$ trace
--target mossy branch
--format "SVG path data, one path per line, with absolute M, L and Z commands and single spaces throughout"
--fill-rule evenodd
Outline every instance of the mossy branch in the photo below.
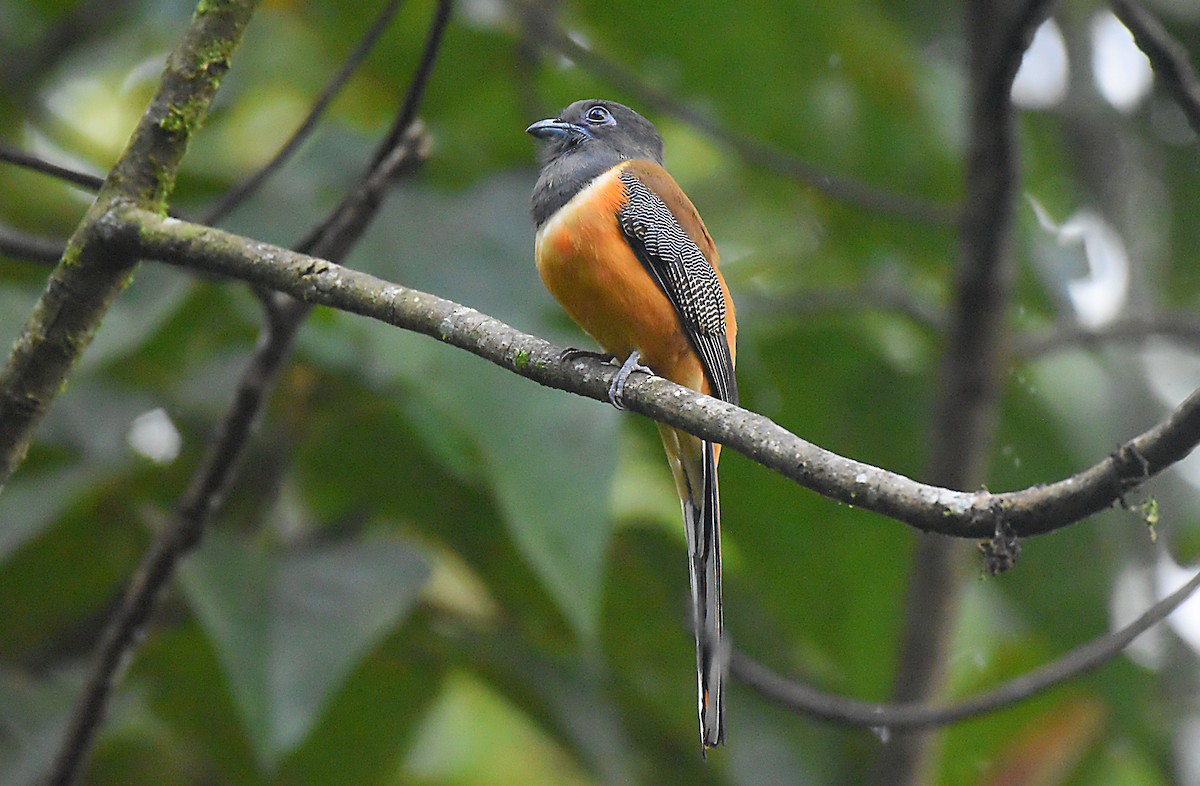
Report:
M 922 530 L 967 538 L 991 538 L 1002 526 L 1018 536 L 1041 534 L 1070 524 L 1120 501 L 1126 492 L 1187 455 L 1200 441 L 1200 391 L 1194 393 L 1163 421 L 1090 468 L 1058 482 L 1002 493 L 957 491 L 921 483 L 901 475 L 834 454 L 797 437 L 765 417 L 657 378 L 635 373 L 626 385 L 627 408 L 701 437 L 712 439 L 828 498 L 885 515 Z M 370 317 L 456 346 L 539 383 L 605 402 L 615 368 L 591 359 L 560 360 L 561 348 L 468 307 L 323 260 L 226 232 L 162 216 L 149 211 L 124 205 L 105 218 L 97 228 L 122 253 L 213 272 L 288 294 L 298 299 Z
M 15 345 L 0 378 L 0 489 L 22 460 L 37 427 L 117 295 L 130 280 L 137 259 L 96 240 L 95 223 L 120 203 L 163 214 L 188 144 L 206 116 L 210 104 L 258 0 L 202 0 L 185 35 L 168 59 L 155 95 L 96 198 L 68 242 L 67 247 Z

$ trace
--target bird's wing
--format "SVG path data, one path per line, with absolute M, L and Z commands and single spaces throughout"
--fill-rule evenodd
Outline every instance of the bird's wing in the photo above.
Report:
M 733 359 L 726 332 L 727 297 L 713 263 L 716 259 L 715 249 L 698 215 L 673 179 L 657 163 L 638 161 L 620 174 L 628 199 L 617 215 L 619 224 L 627 240 L 644 267 L 673 306 L 689 339 L 698 355 L 715 397 L 737 404 L 738 398 Z M 708 256 L 701 249 L 701 243 L 709 249 Z M 684 222 L 697 224 L 685 229 Z

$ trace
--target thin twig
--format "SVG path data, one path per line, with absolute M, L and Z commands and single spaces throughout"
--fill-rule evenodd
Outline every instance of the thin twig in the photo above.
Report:
M 1194 346 L 1200 346 L 1200 318 L 1193 314 L 1181 312 L 1142 317 L 1136 316 L 1122 317 L 1106 325 L 1095 328 L 1086 327 L 1074 322 L 1064 323 L 1043 333 L 1022 337 L 1015 342 L 1014 355 L 1028 361 L 1061 351 L 1080 347 L 1093 348 L 1118 342 L 1136 342 L 1155 337 L 1166 338 Z
M 1200 390 L 1191 395 L 1165 419 L 1091 467 L 1060 481 L 1002 493 L 958 491 L 929 485 L 822 449 L 792 434 L 765 417 L 674 384 L 662 378 L 635 374 L 626 383 L 628 409 L 724 445 L 828 498 L 888 516 L 922 530 L 973 539 L 992 537 L 998 520 L 1008 523 L 1015 534 L 1025 537 L 1061 528 L 1112 505 L 1123 493 L 1180 460 L 1200 444 Z M 137 208 L 117 207 L 100 227 L 108 242 L 129 248 L 130 252 L 181 267 L 213 271 L 313 303 L 361 315 L 419 333 L 463 349 L 535 382 L 605 402 L 615 369 L 607 364 L 585 358 L 561 361 L 562 348 L 453 301 L 379 279 L 368 274 L 242 236 L 161 216 Z
M 356 187 L 360 194 L 350 196 L 330 214 L 328 218 L 308 234 L 295 248 L 302 254 L 317 247 L 323 237 L 338 235 L 349 237 L 357 235 L 354 216 L 362 214 L 362 200 L 377 199 L 382 196 L 387 177 L 403 173 L 388 169 L 386 158 L 396 158 L 404 148 L 401 137 L 412 132 L 418 108 L 422 99 L 453 8 L 452 0 L 439 0 L 425 42 L 419 63 L 392 125 L 373 156 L 368 169 L 369 175 Z
M 204 0 L 182 40 L 168 58 L 159 86 L 106 183 L 78 226 L 16 344 L 0 377 L 0 488 L 23 459 L 37 427 L 68 378 L 76 362 L 90 341 L 116 295 L 130 280 L 137 258 L 114 255 L 106 244 L 93 242 L 94 225 L 117 203 L 163 211 L 190 139 L 205 115 L 258 0 Z
M 93 192 L 99 191 L 105 182 L 102 177 L 57 164 L 4 142 L 0 142 L 0 162 L 8 163 L 40 173 Z M 66 251 L 67 244 L 63 241 L 36 235 L 5 225 L 0 225 L 0 253 L 17 258 L 48 264 L 56 264 Z
M 315 129 L 324 113 L 374 47 L 401 6 L 402 0 L 388 0 L 350 54 L 319 95 L 304 119 L 284 144 L 269 161 L 226 192 L 216 204 L 203 214 L 200 223 L 215 225 L 237 208 L 288 161 Z
M 104 184 L 104 178 L 57 164 L 4 142 L 0 142 L 0 161 L 8 163 L 51 176 L 93 192 L 98 191 Z
M 0 223 L 0 254 L 31 261 L 54 264 L 60 259 L 65 249 L 65 242 L 23 231 Z
M 203 119 L 257 4 L 254 0 L 206 0 L 193 16 L 188 28 L 168 59 L 156 91 L 112 173 L 78 227 L 27 324 L 0 379 L 0 486 L 22 459 L 37 426 L 97 328 L 113 299 L 129 279 L 137 257 L 118 254 L 94 236 L 95 226 L 116 203 L 162 211 L 193 133 Z M 55 764 L 51 784 L 70 784 L 78 777 L 87 748 L 64 748 Z
M 961 489 L 977 487 L 985 481 L 997 417 L 1007 330 L 1006 316 L 1015 269 L 1011 246 L 1018 172 L 1015 115 L 1009 94 L 1023 54 L 1048 7 L 1048 0 L 1027 0 L 1019 10 L 998 2 L 969 2 L 966 7 L 969 105 L 965 195 L 959 226 L 960 256 L 939 376 L 930 440 L 930 456 L 926 476 L 934 485 Z M 899 703 L 926 702 L 942 687 L 964 572 L 964 555 L 960 545 L 945 538 L 920 537 L 913 556 L 892 696 Z M 870 781 L 881 786 L 905 786 L 928 782 L 934 759 L 934 737 L 923 734 L 901 734 L 879 750 Z
M 71 783 L 87 757 L 104 716 L 120 664 L 126 661 L 139 641 L 160 596 L 183 558 L 197 545 L 240 470 L 242 458 L 298 332 L 312 306 L 277 293 L 264 299 L 265 320 L 257 345 L 242 373 L 235 396 L 171 520 L 145 553 L 119 605 L 101 635 L 85 687 L 75 707 L 51 777 L 51 783 Z M 383 192 L 401 176 L 411 171 L 427 157 L 430 148 L 424 130 L 413 120 L 444 30 L 450 0 L 443 0 L 435 17 L 422 60 L 397 112 L 397 121 L 357 183 L 333 212 L 340 220 L 321 224 L 325 229 L 310 242 L 314 252 L 342 259 L 366 230 L 382 202 Z M 400 120 L 409 123 L 396 133 Z
M 408 89 L 392 127 L 373 157 L 371 167 L 376 169 L 386 157 L 391 156 L 400 143 L 400 137 L 407 133 L 416 120 L 418 109 L 422 101 L 430 79 L 435 61 L 443 41 L 453 8 L 453 0 L 439 0 L 434 10 L 433 18 L 427 33 L 421 55 Z
M 241 376 L 233 402 L 177 510 L 143 556 L 120 603 L 98 641 L 84 688 L 76 703 L 47 782 L 60 786 L 76 782 L 102 723 L 119 668 L 136 645 L 149 618 L 183 555 L 190 551 L 201 537 L 202 526 L 218 505 L 248 437 L 259 419 L 262 405 L 287 353 L 291 338 L 283 335 L 279 321 L 270 319 L 260 335 L 258 346 Z
M 980 695 L 946 706 L 939 707 L 920 704 L 875 704 L 821 691 L 806 684 L 780 676 L 742 652 L 734 651 L 731 661 L 731 673 L 774 703 L 804 715 L 844 725 L 894 731 L 924 729 L 943 726 L 968 718 L 990 713 L 1022 701 L 1098 667 L 1122 652 L 1140 635 L 1162 621 L 1200 588 L 1199 572 L 1188 583 L 1153 605 L 1126 627 L 1102 635 L 1075 648 L 1056 660 L 1024 674 Z
M 324 113 L 374 47 L 401 6 L 403 0 L 389 0 L 380 11 L 356 46 L 319 95 L 302 122 L 270 160 L 233 187 L 214 205 L 198 219 L 200 223 L 215 225 L 240 205 L 288 161 L 313 132 Z M 91 191 L 98 191 L 104 182 L 104 178 L 59 165 L 0 141 L 0 160 L 53 176 Z
M 1190 55 L 1184 46 L 1172 36 L 1162 24 L 1150 11 L 1138 4 L 1124 0 L 1110 0 L 1115 14 L 1133 35 L 1138 46 L 1145 54 L 1187 118 L 1193 130 L 1200 135 L 1200 79 L 1192 65 Z
M 879 311 L 901 315 L 937 333 L 945 330 L 946 317 L 942 309 L 929 299 L 923 298 L 904 286 L 880 282 L 869 282 L 859 286 L 840 288 L 813 288 L 768 298 L 751 294 L 739 297 L 739 306 L 770 317 L 808 316 L 829 312 L 844 312 L 853 314 L 869 311 Z
M 1013 357 L 1027 362 L 1060 352 L 1076 349 L 1094 349 L 1115 344 L 1141 342 L 1153 338 L 1163 338 L 1193 346 L 1200 346 L 1200 317 L 1190 312 L 1173 312 L 1146 316 L 1125 316 L 1099 327 L 1086 327 L 1073 320 L 1065 320 L 1056 325 L 1014 336 L 1011 351 Z M 831 312 L 855 313 L 873 310 L 901 315 L 939 334 L 946 329 L 946 316 L 938 305 L 901 286 L 883 283 L 868 283 L 856 287 L 803 290 L 783 296 L 766 298 L 745 295 L 738 301 L 756 313 L 776 317 L 801 316 Z
M 874 211 L 932 224 L 947 224 L 955 219 L 955 210 L 951 206 L 934 203 L 918 197 L 890 192 L 851 177 L 832 174 L 781 149 L 725 127 L 686 103 L 648 85 L 632 72 L 575 41 L 558 28 L 538 3 L 524 0 L 510 0 L 530 39 L 560 54 L 638 98 L 643 103 L 686 122 L 732 150 L 745 161 L 792 178 L 830 197 Z

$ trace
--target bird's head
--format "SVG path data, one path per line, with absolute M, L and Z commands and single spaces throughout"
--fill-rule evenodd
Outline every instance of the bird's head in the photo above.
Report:
M 540 120 L 525 130 L 541 142 L 541 155 L 544 164 L 564 156 L 579 153 L 601 154 L 605 157 L 615 155 L 619 159 L 646 159 L 662 163 L 663 142 L 654 125 L 635 111 L 617 102 L 595 99 L 588 99 L 572 103 L 555 118 Z

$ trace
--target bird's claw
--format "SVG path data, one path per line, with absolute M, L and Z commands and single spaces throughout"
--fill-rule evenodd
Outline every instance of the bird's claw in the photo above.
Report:
M 625 409 L 623 398 L 624 387 L 629 376 L 636 371 L 654 375 L 652 369 L 640 363 L 640 353 L 634 350 L 622 364 L 609 388 L 608 397 L 611 404 L 619 410 Z

